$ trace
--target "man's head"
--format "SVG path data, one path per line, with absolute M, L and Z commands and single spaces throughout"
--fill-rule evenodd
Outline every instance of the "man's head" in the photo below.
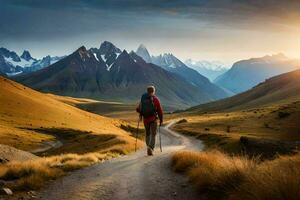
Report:
M 148 86 L 147 89 L 147 93 L 150 95 L 154 95 L 155 93 L 155 87 L 153 86 Z

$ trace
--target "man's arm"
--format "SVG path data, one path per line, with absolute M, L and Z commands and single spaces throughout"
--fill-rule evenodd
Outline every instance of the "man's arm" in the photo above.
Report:
M 141 103 L 139 103 L 136 108 L 136 112 L 139 113 L 139 120 L 141 121 L 142 120 L 141 107 Z
M 158 98 L 156 98 L 158 97 L 154 98 L 154 104 L 156 108 L 157 113 L 160 121 L 160 125 L 162 125 L 163 121 L 163 112 L 162 107 Z
M 140 113 L 141 111 L 141 104 L 139 103 L 136 108 L 136 112 Z

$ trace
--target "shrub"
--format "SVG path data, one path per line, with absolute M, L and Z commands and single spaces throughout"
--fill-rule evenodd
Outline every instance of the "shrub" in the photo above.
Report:
M 201 192 L 206 192 L 210 195 L 218 199 L 222 198 L 227 199 L 236 200 L 240 199 L 247 200 L 253 199 L 260 200 L 266 200 L 270 199 L 275 200 L 279 199 L 288 200 L 300 200 L 300 192 L 299 188 L 300 182 L 300 155 L 280 157 L 275 160 L 260 163 L 257 159 L 251 159 L 244 157 L 232 157 L 218 151 L 204 152 L 199 152 L 183 151 L 177 153 L 173 156 L 172 163 L 175 170 L 178 171 L 185 172 L 189 177 L 192 183 L 194 183 Z
M 177 124 L 185 123 L 188 122 L 187 119 L 182 119 L 178 121 Z
M 8 181 L 7 186 L 11 188 L 16 191 L 25 191 L 39 189 L 46 181 L 57 178 L 63 175 L 66 171 L 71 171 L 92 165 L 93 164 L 104 160 L 116 156 L 116 154 L 108 153 L 104 154 L 100 153 L 88 153 L 83 155 L 73 154 L 65 154 L 58 156 L 39 158 L 34 160 L 22 162 L 10 162 L 0 166 L 0 179 Z

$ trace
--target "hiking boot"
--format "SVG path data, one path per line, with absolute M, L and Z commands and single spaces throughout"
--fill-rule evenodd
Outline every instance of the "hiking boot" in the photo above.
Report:
M 147 155 L 149 156 L 153 156 L 153 151 L 149 146 L 147 149 Z

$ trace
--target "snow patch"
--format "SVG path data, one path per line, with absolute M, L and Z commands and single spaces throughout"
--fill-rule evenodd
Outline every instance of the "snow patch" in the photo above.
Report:
M 101 55 L 102 60 L 103 60 L 105 63 L 107 59 L 105 59 L 105 55 Z
M 97 57 L 96 53 L 93 53 L 94 56 L 97 61 L 99 61 L 99 59 Z
M 113 66 L 114 63 L 110 64 L 112 65 L 107 66 L 107 71 L 110 71 L 112 66 Z
M 176 65 L 174 63 L 170 63 L 172 64 L 167 67 L 173 68 L 176 68 Z
M 10 64 L 14 66 L 14 67 L 19 66 L 23 68 L 28 67 L 30 67 L 35 61 L 34 59 L 30 59 L 29 61 L 24 60 L 26 59 L 21 58 L 21 61 L 18 62 L 14 61 L 10 56 L 9 58 L 5 57 L 4 56 L 5 61 Z
M 20 72 L 16 72 L 6 73 L 7 76 L 14 76 L 22 73 L 22 71 L 18 71 Z
M 50 66 L 51 65 L 59 61 L 61 59 L 54 59 L 52 60 L 51 58 L 50 62 Z

